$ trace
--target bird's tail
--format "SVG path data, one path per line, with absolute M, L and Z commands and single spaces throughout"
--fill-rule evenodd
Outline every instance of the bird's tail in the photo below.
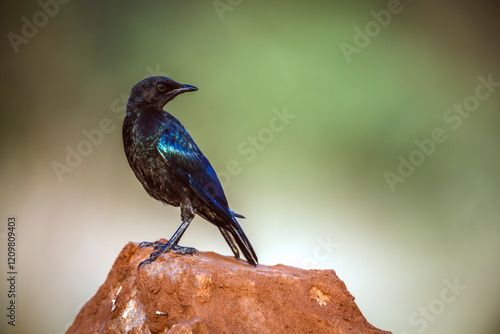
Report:
M 236 243 L 247 260 L 251 265 L 256 266 L 258 263 L 258 259 L 256 254 L 251 244 L 237 220 L 233 217 L 231 222 L 228 224 L 224 224 L 224 227 L 220 229 L 222 233 L 229 245 L 233 250 L 233 251 L 238 259 L 240 253 L 234 250 L 234 241 Z M 223 230 L 224 230 L 230 233 L 223 232 Z
M 221 233 L 224 237 L 227 243 L 230 247 L 234 254 L 236 259 L 240 259 L 240 255 L 236 240 L 234 238 L 230 231 L 223 227 L 219 226 L 219 229 Z

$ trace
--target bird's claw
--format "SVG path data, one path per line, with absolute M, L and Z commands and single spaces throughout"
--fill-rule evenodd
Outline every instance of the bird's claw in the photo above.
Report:
M 149 264 L 151 261 L 151 259 L 146 259 L 148 260 L 141 261 L 138 266 L 138 269 L 142 266 L 146 264 Z

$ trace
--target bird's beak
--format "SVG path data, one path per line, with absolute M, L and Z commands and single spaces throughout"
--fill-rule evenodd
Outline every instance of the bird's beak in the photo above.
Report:
M 198 89 L 197 87 L 190 85 L 184 84 L 179 88 L 175 89 L 172 93 L 174 93 L 175 96 L 182 93 L 187 92 L 193 91 L 197 91 Z

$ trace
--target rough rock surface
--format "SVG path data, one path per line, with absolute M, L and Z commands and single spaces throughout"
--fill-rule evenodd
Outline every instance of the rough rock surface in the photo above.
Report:
M 200 252 L 199 256 L 179 255 L 168 253 L 161 256 L 154 262 L 137 269 L 139 262 L 149 257 L 152 249 L 139 249 L 137 244 L 130 242 L 123 249 L 116 260 L 106 280 L 95 295 L 82 308 L 67 333 L 388 333 L 371 326 L 361 313 L 344 284 L 332 270 L 305 270 L 282 265 L 270 266 L 260 265 L 255 268 L 242 261 L 210 252 Z

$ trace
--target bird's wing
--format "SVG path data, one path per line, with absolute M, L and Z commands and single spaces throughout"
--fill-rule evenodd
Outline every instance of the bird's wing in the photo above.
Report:
M 235 241 L 242 251 L 249 263 L 255 266 L 259 262 L 253 248 L 241 227 L 234 216 L 244 218 L 243 216 L 234 213 L 229 209 L 226 198 L 221 185 L 213 168 L 181 124 L 175 119 L 171 119 L 166 130 L 160 139 L 157 148 L 164 160 L 174 172 L 178 178 L 192 189 L 205 203 L 209 208 L 219 215 L 221 219 L 217 219 L 217 222 L 225 224 L 221 228 L 221 232 L 233 251 L 236 257 L 239 258 L 239 253 L 236 248 Z
M 221 185 L 213 168 L 209 162 L 199 149 L 193 140 L 180 123 L 172 121 L 160 139 L 157 149 L 165 161 L 172 169 L 178 178 L 185 183 L 213 210 L 222 215 L 229 215 L 228 218 L 232 218 L 232 214 L 228 207 L 227 201 Z

